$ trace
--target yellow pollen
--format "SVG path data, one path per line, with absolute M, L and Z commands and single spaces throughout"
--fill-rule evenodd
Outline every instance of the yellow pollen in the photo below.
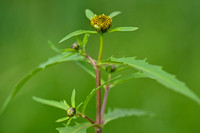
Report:
M 111 26 L 112 24 L 112 19 L 110 17 L 103 14 L 102 15 L 98 15 L 97 17 L 96 13 L 93 19 L 92 17 L 90 23 L 93 28 L 99 32 L 105 33 L 105 31 L 106 33 Z

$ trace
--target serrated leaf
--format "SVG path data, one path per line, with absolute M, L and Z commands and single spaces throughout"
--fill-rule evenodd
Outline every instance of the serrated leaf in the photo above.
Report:
M 93 19 L 95 15 L 94 14 L 91 10 L 87 9 L 85 11 L 86 16 L 90 21 L 92 17 Z
M 76 31 L 75 31 L 69 34 L 59 41 L 59 43 L 60 43 L 69 39 L 69 38 L 83 34 L 92 34 L 97 33 L 97 31 L 83 30 L 78 30 Z
M 116 65 L 117 69 L 116 68 L 115 72 L 119 72 L 130 68 L 129 66 L 121 66 L 117 67 Z
M 61 118 L 55 121 L 57 122 L 61 122 L 65 121 L 69 119 L 69 117 L 65 117 Z
M 76 123 L 76 125 L 74 126 L 69 126 L 57 128 L 57 129 L 59 132 L 60 133 L 86 133 L 87 128 L 92 127 L 90 126 L 94 125 L 88 122 L 84 122 L 86 123 Z
M 33 97 L 34 100 L 40 103 L 44 104 L 58 108 L 62 109 L 66 111 L 67 111 L 68 107 L 64 104 L 61 102 L 56 101 L 52 100 L 49 100 L 36 97 Z
M 122 13 L 119 11 L 115 11 L 113 12 L 108 16 L 111 18 L 112 18 Z
M 198 96 L 192 91 L 182 82 L 175 78 L 175 76 L 168 73 L 163 70 L 162 69 L 160 66 L 152 65 L 147 63 L 146 60 L 139 60 L 132 57 L 120 58 L 116 58 L 112 57 L 111 56 L 110 61 L 114 63 L 119 63 L 126 64 L 130 66 L 134 67 L 134 68 L 139 70 L 146 74 L 148 78 L 154 79 L 168 88 L 186 96 L 195 101 L 199 104 L 200 104 L 200 100 Z
M 115 86 L 119 84 L 127 81 L 132 79 L 141 78 L 146 78 L 147 76 L 147 75 L 141 72 L 138 72 L 128 75 L 122 77 L 118 79 L 110 85 L 113 86 Z
M 138 29 L 138 27 L 119 27 L 115 28 L 109 31 L 110 32 L 124 31 L 134 31 Z
M 88 103 L 92 97 L 97 91 L 98 90 L 108 83 L 110 82 L 111 83 L 117 79 L 121 77 L 120 75 L 116 77 L 106 82 L 105 82 L 100 86 L 96 88 L 92 89 L 92 90 L 89 95 L 88 95 L 83 103 L 82 112 L 83 116 L 85 114 L 85 110 L 87 106 Z
M 71 103 L 72 107 L 76 108 L 75 107 L 75 90 L 74 88 L 72 94 L 71 99 Z
M 120 118 L 134 116 L 138 116 L 136 117 L 143 116 L 149 116 L 153 117 L 155 115 L 150 113 L 149 113 L 145 111 L 136 109 L 121 109 L 117 108 L 113 110 L 109 110 L 108 113 L 107 112 L 104 116 L 104 125 L 113 120 Z
M 41 64 L 30 73 L 26 75 L 23 79 L 19 81 L 13 90 L 9 95 L 5 101 L 1 109 L 1 113 L 3 112 L 9 103 L 21 89 L 25 84 L 28 81 L 34 76 L 41 71 L 45 69 L 50 66 L 60 63 L 68 61 L 84 61 L 85 59 L 84 57 L 77 54 L 70 53 L 66 52 L 62 53 L 61 53 L 49 59 L 45 62 Z
M 79 66 L 89 74 L 94 78 L 96 78 L 95 72 L 93 67 L 92 66 L 88 66 L 85 62 L 81 61 L 76 61 L 76 64 Z M 101 83 L 104 83 L 105 81 L 101 76 Z

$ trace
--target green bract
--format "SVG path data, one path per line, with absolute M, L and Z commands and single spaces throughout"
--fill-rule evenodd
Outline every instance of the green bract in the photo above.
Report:
M 112 18 L 122 13 L 119 11 L 115 11 L 113 12 L 108 16 L 111 18 Z
M 81 102 L 76 108 L 75 103 L 75 88 L 72 93 L 71 100 L 71 106 L 64 100 L 60 102 L 55 101 L 53 100 L 49 100 L 36 97 L 33 97 L 34 100 L 40 103 L 44 104 L 58 108 L 65 110 L 67 112 L 67 116 L 64 117 L 57 120 L 55 121 L 58 122 L 62 122 L 68 120 L 67 125 L 69 125 L 71 120 L 72 120 L 73 117 L 80 117 L 75 115 L 77 114 L 75 113 L 79 112 L 78 110 L 82 104 Z

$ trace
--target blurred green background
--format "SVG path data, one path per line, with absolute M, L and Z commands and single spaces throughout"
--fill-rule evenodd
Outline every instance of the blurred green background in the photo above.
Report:
M 164 70 L 176 75 L 181 80 L 185 82 L 196 94 L 200 96 L 200 28 L 200 0 L 124 0 L 120 1 L 112 0 L 103 0 L 99 1 L 89 0 L 43 0 L 0 0 L 0 57 L 1 61 L 0 70 L 0 105 L 2 105 L 6 97 L 18 81 L 40 63 L 46 61 L 46 59 L 56 54 L 49 47 L 46 41 L 50 40 L 57 44 L 60 39 L 71 32 L 80 29 L 92 29 L 87 18 L 85 16 L 84 11 L 87 7 L 98 14 L 104 13 L 108 15 L 113 11 L 118 10 L 122 11 L 122 14 L 113 19 L 113 27 L 120 26 L 138 26 L 140 29 L 134 32 L 121 32 L 105 35 L 105 44 L 103 56 L 104 59 L 112 55 L 117 57 L 126 56 L 136 56 L 140 59 L 148 58 L 149 63 L 164 66 Z M 116 107 L 129 108 L 138 108 L 152 112 L 160 116 L 156 119 L 143 117 L 132 117 L 119 119 L 108 124 L 103 130 L 106 133 L 116 132 L 119 133 L 200 133 L 200 107 L 196 103 L 189 99 L 164 87 L 152 80 L 146 79 L 136 79 L 120 85 L 112 90 L 109 96 L 108 106 L 112 108 Z M 81 102 L 95 85 L 95 80 L 73 62 L 69 62 L 50 67 L 40 73 L 28 82 L 14 99 L 0 118 L 0 133 L 56 133 L 55 127 L 63 126 L 54 121 L 66 114 L 62 111 L 55 108 L 39 104 L 32 100 L 32 96 L 36 96 L 51 99 L 60 100 L 65 99 L 69 101 L 72 89 L 76 87 L 77 95 L 77 102 Z M 99 46 L 99 39 L 97 35 L 92 35 L 87 46 L 87 51 L 91 56 L 96 58 Z M 87 113 L 94 119 L 95 115 L 95 97 L 88 107 Z M 71 39 L 64 43 L 58 47 L 69 47 L 75 39 Z M 93 132 L 93 129 L 89 129 L 88 132 Z

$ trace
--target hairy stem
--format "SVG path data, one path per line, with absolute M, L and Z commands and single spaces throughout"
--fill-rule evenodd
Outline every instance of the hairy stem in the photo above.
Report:
M 103 117 L 106 107 L 108 96 L 110 88 L 110 83 L 108 83 L 105 89 L 105 92 L 103 102 L 101 111 L 101 115 L 102 123 L 100 124 L 103 124 Z M 111 75 L 109 72 L 108 77 L 108 81 L 111 79 Z

